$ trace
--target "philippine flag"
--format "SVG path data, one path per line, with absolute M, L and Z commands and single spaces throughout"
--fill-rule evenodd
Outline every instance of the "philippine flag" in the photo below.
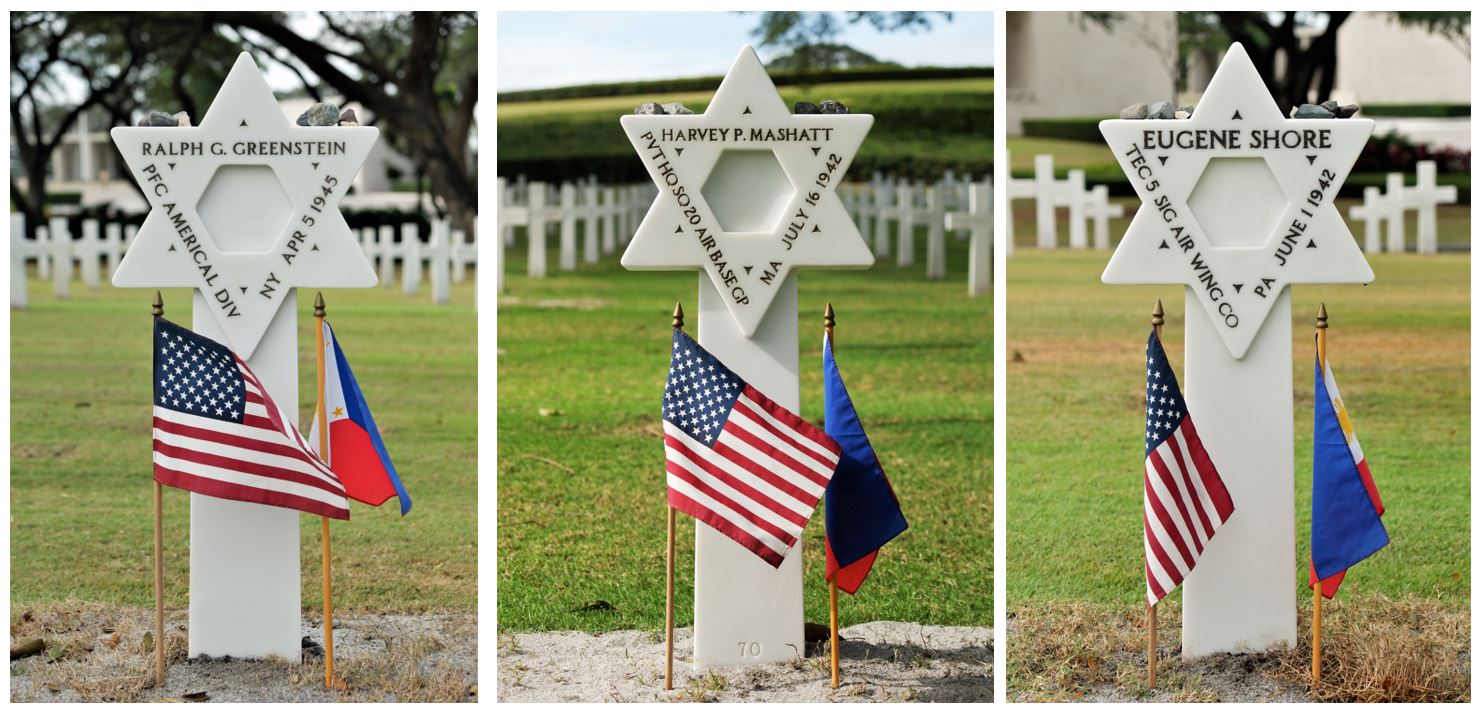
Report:
M 1324 597 L 1334 598 L 1347 569 L 1389 544 L 1389 537 L 1381 519 L 1385 509 L 1329 364 L 1316 364 L 1313 463 L 1313 498 L 1311 529 L 1312 553 L 1309 576 L 1309 587 L 1321 586 Z
M 881 547 L 909 528 L 898 500 L 868 439 L 835 362 L 831 339 L 826 335 L 824 344 L 825 416 L 825 431 L 843 451 L 825 493 L 825 578 L 850 594 L 855 594 L 870 571 Z
M 403 516 L 411 509 L 412 502 L 393 465 L 365 399 L 328 322 L 323 321 L 323 339 L 325 352 L 325 379 L 323 412 L 329 425 L 329 454 L 321 456 L 343 483 L 349 498 L 377 507 L 393 495 L 398 497 Z M 316 407 L 309 443 L 317 449 L 319 444 L 320 410 Z

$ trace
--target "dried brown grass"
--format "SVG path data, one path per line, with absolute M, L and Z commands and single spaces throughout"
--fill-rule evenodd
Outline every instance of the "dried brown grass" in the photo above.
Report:
M 1466 702 L 1470 700 L 1470 612 L 1423 599 L 1392 600 L 1377 595 L 1349 603 L 1341 597 L 1324 604 L 1322 681 L 1310 694 L 1314 700 L 1330 702 Z M 1278 677 L 1299 686 L 1310 682 L 1311 613 L 1308 609 L 1300 615 L 1301 632 L 1298 647 L 1281 653 Z
M 1397 601 L 1379 596 L 1357 596 L 1325 604 L 1323 679 L 1316 691 L 1310 688 L 1310 608 L 1299 609 L 1299 641 L 1293 649 L 1277 649 L 1267 653 L 1222 655 L 1185 662 L 1180 657 L 1179 610 L 1166 607 L 1160 615 L 1158 689 L 1146 688 L 1146 612 L 1135 606 L 1118 608 L 1076 601 L 1060 601 L 1012 609 L 1007 637 L 1008 696 L 1010 701 L 1149 700 L 1186 702 L 1193 701 L 1308 700 L 1332 702 L 1465 702 L 1470 700 L 1470 614 L 1466 609 L 1418 597 Z

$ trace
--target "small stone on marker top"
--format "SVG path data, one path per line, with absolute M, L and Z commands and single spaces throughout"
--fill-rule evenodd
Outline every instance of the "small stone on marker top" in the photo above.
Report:
M 353 109 L 346 108 L 341 114 L 338 121 L 339 126 L 359 126 L 356 114 Z
M 692 115 L 695 113 L 680 102 L 672 102 L 661 105 L 664 112 L 671 115 Z
M 662 106 L 654 102 L 646 102 L 635 108 L 634 113 L 638 115 L 663 115 L 667 113 Z
M 800 101 L 795 103 L 793 112 L 796 114 L 819 114 L 820 110 L 819 106 L 810 102 Z
M 173 115 L 152 109 L 145 117 L 138 122 L 137 126 L 144 127 L 177 127 L 181 125 L 178 119 Z
M 827 99 L 818 104 L 820 114 L 846 114 L 850 113 L 849 107 L 837 101 L 831 99 Z
M 1296 119 L 1330 119 L 1336 117 L 1335 113 L 1319 105 L 1315 105 L 1305 103 L 1292 110 L 1290 117 Z
M 1120 111 L 1119 118 L 1125 120 L 1138 120 L 1147 119 L 1149 112 L 1149 106 L 1145 103 L 1138 103 L 1124 108 Z
M 340 120 L 340 109 L 333 103 L 319 102 L 311 106 L 297 118 L 296 123 L 301 126 L 336 126 Z

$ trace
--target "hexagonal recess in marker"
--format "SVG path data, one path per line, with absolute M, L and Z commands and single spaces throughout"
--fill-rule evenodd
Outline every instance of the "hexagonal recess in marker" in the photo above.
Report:
M 281 234 L 290 217 L 292 205 L 273 171 L 269 167 L 249 165 L 223 165 L 216 170 L 201 197 L 198 207 L 207 233 L 223 252 L 263 253 L 271 249 L 273 239 Z M 253 196 L 252 203 L 242 201 L 241 196 Z
M 704 182 L 702 193 L 707 203 L 714 211 L 721 230 L 734 233 L 770 231 L 776 226 L 795 190 L 772 150 L 725 149 Z
M 1213 247 L 1262 247 L 1274 230 L 1286 205 L 1286 199 L 1265 161 L 1257 158 L 1216 158 L 1211 160 L 1191 192 L 1188 203 L 1194 217 Z M 1220 210 L 1231 195 L 1242 195 L 1248 206 L 1242 211 L 1227 216 Z M 1205 218 L 1220 215 L 1223 220 L 1211 222 Z
M 111 130 L 112 138 L 152 207 L 112 280 L 119 287 L 192 287 L 201 291 L 235 353 L 249 359 L 291 287 L 370 287 L 376 283 L 376 275 L 337 207 L 379 134 L 375 127 L 300 127 L 286 117 L 249 53 L 241 53 L 198 127 L 121 127 Z M 239 233 L 215 238 L 197 211 L 208 185 L 224 180 L 243 209 Z M 215 174 L 223 166 L 263 167 L 273 172 L 291 207 L 285 223 L 263 201 L 273 193 L 248 180 L 237 190 L 238 180 L 252 175 Z M 265 246 L 264 250 L 239 252 L 229 246 Z
M 1276 106 L 1245 50 L 1236 42 L 1224 58 L 1189 120 L 1106 120 L 1099 127 L 1142 202 L 1102 277 L 1104 283 L 1151 284 L 1183 284 L 1191 287 L 1233 357 L 1243 358 L 1283 288 L 1293 283 L 1368 283 L 1374 276 L 1333 201 L 1373 129 L 1372 119 L 1288 119 Z M 1244 163 L 1211 162 L 1217 158 L 1249 158 L 1264 161 L 1282 196 L 1275 223 L 1268 232 L 1221 246 L 1199 222 L 1190 201 L 1196 185 L 1208 173 L 1215 186 L 1228 181 L 1224 193 L 1210 192 L 1199 200 L 1234 202 L 1257 213 L 1265 212 L 1242 187 L 1254 176 Z M 1214 230 L 1228 237 L 1230 226 Z
M 703 115 L 631 115 L 622 117 L 622 126 L 660 191 L 622 258 L 623 267 L 635 270 L 703 269 L 726 301 L 727 308 L 745 337 L 753 336 L 782 284 L 795 267 L 866 268 L 875 260 L 835 192 L 874 120 L 870 115 L 793 115 L 787 108 L 753 49 L 744 47 Z M 706 182 L 727 152 L 770 150 L 790 187 L 775 225 L 766 224 L 777 203 L 770 185 L 728 181 L 724 200 Z M 737 213 L 722 223 L 721 210 L 706 197 L 736 208 Z M 732 223 L 759 230 L 727 230 Z

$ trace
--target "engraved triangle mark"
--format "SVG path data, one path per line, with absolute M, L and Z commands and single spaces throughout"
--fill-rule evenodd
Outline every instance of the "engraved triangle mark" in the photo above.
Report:
M 744 269 L 747 274 L 750 275 L 754 266 L 743 266 Z
M 1242 120 L 1243 118 L 1238 110 L 1236 110 L 1233 115 L 1232 120 Z
M 1240 293 L 1242 289 L 1244 284 L 1240 283 L 1234 283 L 1233 286 L 1236 292 Z
M 752 112 L 748 104 L 744 109 L 742 113 L 743 115 L 746 114 L 751 114 Z
M 319 162 L 311 162 L 312 167 L 317 170 L 319 165 Z
M 1309 239 L 1309 241 L 1306 247 L 1309 248 L 1316 248 L 1315 240 L 1311 239 Z
M 246 121 L 244 120 L 246 119 L 242 119 L 239 126 L 244 127 L 248 126 Z
M 812 230 L 812 233 L 817 233 L 821 231 L 820 227 L 816 224 L 815 224 Z
M 677 225 L 675 230 L 674 233 L 677 234 L 683 233 L 683 230 L 682 225 Z
M 318 244 L 313 244 L 311 247 L 311 251 L 312 251 L 316 252 L 320 250 L 317 245 Z
M 167 250 L 167 252 L 176 252 L 177 250 L 175 246 L 171 244 Z
M 814 156 L 817 156 L 821 148 L 822 147 L 811 147 L 812 152 Z
M 248 288 L 247 286 L 239 286 L 239 290 L 244 294 L 247 292 Z
M 1160 156 L 1156 157 L 1160 160 L 1161 165 L 1166 165 L 1167 160 L 1169 156 Z
M 676 147 L 675 152 L 676 150 L 676 156 L 682 156 L 682 152 L 684 151 L 684 147 Z
M 1169 249 L 1170 247 L 1165 239 L 1159 244 L 1159 249 Z
M 1313 165 L 1315 161 L 1316 157 L 1316 155 L 1305 155 L 1309 162 L 1309 165 Z

